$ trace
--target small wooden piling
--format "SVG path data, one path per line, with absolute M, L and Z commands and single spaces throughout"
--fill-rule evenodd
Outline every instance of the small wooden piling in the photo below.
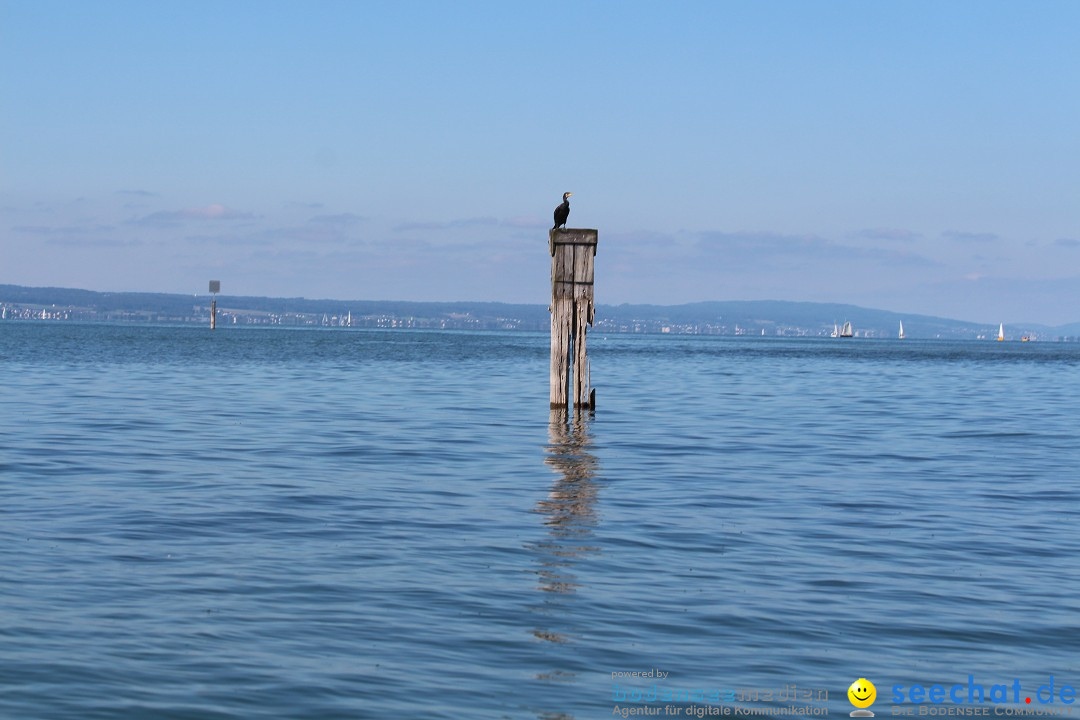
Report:
M 549 248 L 552 259 L 552 298 L 551 305 L 550 408 L 570 408 L 571 403 L 578 409 L 595 409 L 595 391 L 590 389 L 590 376 L 586 342 L 587 326 L 594 323 L 594 261 L 597 245 L 598 231 L 594 229 L 551 229 L 549 233 Z

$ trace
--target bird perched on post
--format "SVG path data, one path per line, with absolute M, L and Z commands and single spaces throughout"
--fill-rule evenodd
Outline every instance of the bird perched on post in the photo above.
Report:
M 573 194 L 569 192 L 565 192 L 563 195 L 563 201 L 554 211 L 554 224 L 553 229 L 559 228 L 561 226 L 565 228 L 570 209 L 568 198 Z

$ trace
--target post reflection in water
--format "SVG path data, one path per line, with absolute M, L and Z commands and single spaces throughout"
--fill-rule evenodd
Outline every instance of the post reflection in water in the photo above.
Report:
M 547 532 L 546 538 L 531 546 L 537 558 L 538 589 L 544 596 L 537 608 L 543 626 L 532 629 L 533 636 L 551 645 L 548 657 L 565 668 L 573 665 L 573 659 L 563 654 L 571 649 L 576 634 L 573 629 L 574 615 L 574 595 L 584 583 L 574 572 L 575 561 L 587 554 L 598 552 L 598 548 L 589 544 L 598 518 L 596 514 L 598 460 L 588 451 L 592 442 L 587 419 L 578 411 L 568 423 L 568 410 L 551 410 L 545 462 L 557 475 L 546 496 L 537 502 L 535 511 L 543 516 Z M 537 679 L 552 682 L 573 682 L 575 675 L 571 670 L 559 668 L 538 675 Z M 558 713 L 540 714 L 541 718 L 569 718 L 573 716 Z

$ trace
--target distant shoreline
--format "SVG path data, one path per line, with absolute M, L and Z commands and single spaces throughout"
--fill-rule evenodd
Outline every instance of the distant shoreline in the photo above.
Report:
M 901 321 L 909 339 L 986 339 L 996 337 L 998 324 L 984 324 L 837 304 L 771 301 L 716 301 L 667 306 L 651 305 L 598 305 L 595 332 L 615 333 L 795 337 L 829 337 L 837 323 L 852 322 L 856 338 L 895 338 Z M 547 305 L 457 301 L 447 302 L 387 301 L 251 297 L 218 295 L 218 325 L 437 329 L 442 330 L 511 330 L 548 332 L 550 323 Z M 28 321 L 130 322 L 196 326 L 209 321 L 210 296 L 135 292 L 110 293 L 78 289 L 0 285 L 0 321 Z M 1080 341 L 1080 323 L 1055 327 L 1027 324 L 1006 325 L 1006 339 Z

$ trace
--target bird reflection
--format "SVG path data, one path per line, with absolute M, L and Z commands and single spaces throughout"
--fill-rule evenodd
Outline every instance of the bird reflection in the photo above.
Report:
M 573 570 L 577 560 L 587 554 L 598 552 L 598 548 L 590 544 L 597 521 L 596 509 L 598 461 L 589 451 L 592 441 L 587 420 L 577 411 L 568 423 L 568 410 L 551 410 L 549 438 L 544 461 L 557 475 L 545 496 L 537 501 L 534 511 L 541 515 L 547 532 L 542 540 L 530 546 L 537 559 L 537 589 L 542 593 L 543 601 L 537 608 L 545 626 L 534 628 L 531 635 L 545 643 L 547 659 L 565 667 L 574 665 L 573 634 L 563 629 L 574 620 L 574 596 L 583 583 Z M 575 673 L 559 669 L 537 674 L 536 678 L 546 683 L 575 682 Z M 538 715 L 545 720 L 570 719 L 572 715 L 551 712 Z

